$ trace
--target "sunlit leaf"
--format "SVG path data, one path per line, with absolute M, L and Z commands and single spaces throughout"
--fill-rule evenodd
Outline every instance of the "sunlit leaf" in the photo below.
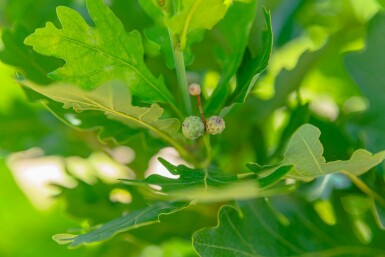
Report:
M 126 33 L 120 20 L 104 5 L 102 0 L 88 0 L 87 4 L 90 15 L 95 23 L 95 27 L 90 27 L 79 14 L 71 8 L 63 7 L 58 7 L 57 13 L 62 25 L 61 29 L 56 28 L 52 23 L 48 22 L 44 28 L 38 29 L 25 40 L 25 44 L 33 46 L 34 50 L 42 54 L 56 57 L 66 60 L 66 65 L 50 73 L 48 77 L 59 80 L 76 84 L 85 89 L 94 89 L 104 82 L 114 79 L 121 79 L 125 81 L 133 95 L 146 102 L 159 102 L 174 103 L 173 98 L 161 79 L 156 79 L 147 68 L 143 60 L 143 48 L 140 33 L 136 31 Z
M 174 145 L 176 148 L 182 148 L 172 136 L 178 132 L 180 124 L 179 120 L 174 118 L 162 119 L 163 110 L 159 105 L 154 104 L 150 107 L 137 107 L 131 105 L 131 96 L 124 84 L 117 82 L 103 85 L 92 91 L 85 91 L 74 86 L 62 84 L 57 84 L 47 87 L 43 87 L 27 82 L 22 83 L 28 88 L 57 102 L 64 103 L 63 107 L 67 109 L 71 108 L 77 112 L 89 111 L 93 112 L 95 111 L 102 112 L 108 118 L 124 124 L 134 129 L 143 128 Z
M 385 157 L 385 151 L 374 154 L 374 155 L 366 150 L 362 149 L 357 150 L 354 152 L 349 160 L 340 160 L 327 162 L 323 156 L 324 149 L 319 139 L 321 133 L 319 129 L 314 126 L 309 124 L 305 124 L 298 129 L 292 136 L 284 153 L 284 161 L 277 167 L 281 167 L 284 165 L 293 165 L 293 170 L 286 176 L 293 178 L 303 180 L 310 180 L 316 177 L 337 172 L 346 172 L 352 175 L 357 176 L 361 175 L 377 165 L 383 161 Z M 249 166 L 252 170 L 259 165 L 249 164 Z M 273 171 L 278 168 L 273 167 Z
M 307 124 L 300 127 L 293 135 L 290 140 L 284 155 L 285 157 L 285 163 L 289 164 L 293 164 L 295 169 L 290 173 L 290 177 L 301 179 L 306 179 L 324 175 L 327 174 L 341 171 L 345 171 L 356 176 L 360 175 L 382 162 L 385 157 L 385 151 L 383 151 L 373 155 L 373 154 L 363 149 L 356 150 L 351 156 L 350 160 L 342 161 L 341 160 L 335 161 L 327 162 L 322 155 L 324 150 L 319 138 L 321 133 L 317 127 Z
M 179 38 L 180 42 L 180 49 L 183 51 L 187 43 L 187 38 L 189 34 L 195 30 L 200 29 L 211 29 L 215 25 L 225 16 L 227 9 L 227 5 L 224 0 L 185 0 L 179 2 L 180 5 L 176 12 L 173 16 L 166 20 L 166 24 L 170 30 L 173 36 Z

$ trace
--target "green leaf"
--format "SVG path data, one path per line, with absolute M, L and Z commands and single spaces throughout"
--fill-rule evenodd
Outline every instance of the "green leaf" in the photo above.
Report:
M 230 81 L 236 73 L 242 61 L 243 56 L 248 45 L 250 29 L 252 26 L 256 13 L 257 1 L 250 1 L 250 3 L 243 3 L 235 2 L 230 6 L 226 15 L 223 20 L 220 21 L 210 34 L 219 46 L 215 48 L 217 55 L 222 67 L 222 72 L 221 79 L 215 90 L 205 105 L 206 114 L 214 114 L 219 112 L 221 107 L 225 102 L 227 97 L 231 92 L 230 85 Z
M 234 175 L 227 175 L 220 172 L 216 170 L 202 169 L 193 169 L 188 167 L 184 165 L 175 166 L 170 163 L 164 159 L 159 158 L 159 160 L 167 169 L 172 174 L 180 177 L 176 178 L 170 178 L 162 176 L 155 174 L 150 176 L 143 180 L 124 180 L 131 184 L 140 183 L 138 184 L 156 185 L 162 188 L 161 192 L 167 193 L 184 189 L 187 187 L 203 187 L 222 186 L 234 181 L 238 178 Z
M 28 88 L 57 102 L 63 103 L 66 109 L 72 108 L 77 112 L 81 112 L 86 111 L 91 113 L 96 111 L 104 113 L 105 117 L 119 122 L 126 125 L 131 128 L 135 129 L 144 128 L 175 147 L 184 153 L 183 147 L 176 141 L 175 136 L 178 132 L 180 124 L 179 120 L 174 118 L 161 119 L 164 110 L 158 105 L 154 104 L 150 107 L 139 107 L 131 105 L 131 96 L 127 88 L 124 84 L 117 82 L 103 85 L 92 91 L 85 91 L 77 87 L 63 84 L 56 84 L 51 86 L 43 87 L 24 81 L 23 85 Z M 99 126 L 103 126 L 102 122 Z
M 382 36 L 385 32 L 385 14 L 380 12 L 370 21 L 367 32 L 366 48 L 363 52 L 348 54 L 345 59 L 346 67 L 353 78 L 369 101 L 369 108 L 357 122 L 359 123 L 358 130 L 360 134 L 365 133 L 366 145 L 370 150 L 377 151 L 384 148 L 385 143 L 385 139 L 382 132 L 385 130 L 385 121 L 383 113 L 385 106 L 383 99 L 383 95 L 385 94 L 385 74 L 382 69 L 385 65 L 385 53 L 382 48 L 385 44 L 385 38 Z
M 173 47 L 177 47 L 172 44 L 176 42 L 174 42 L 174 38 L 171 43 L 171 36 L 169 29 L 166 25 L 165 22 L 171 14 L 173 9 L 173 5 L 172 1 L 165 1 L 161 4 L 159 0 L 140 0 L 139 2 L 142 7 L 145 11 L 155 22 L 155 26 L 148 28 L 144 30 L 144 34 L 147 39 L 158 46 L 166 61 L 166 64 L 169 69 L 174 69 L 175 65 Z M 190 65 L 194 58 L 191 48 L 192 45 L 202 40 L 204 35 L 204 30 L 193 30 L 188 36 L 186 44 L 183 53 L 185 65 Z
M 354 152 L 349 160 L 340 160 L 327 162 L 323 156 L 324 149 L 319 139 L 321 132 L 317 127 L 309 124 L 305 124 L 298 129 L 292 136 L 284 153 L 284 160 L 277 166 L 260 167 L 259 165 L 249 164 L 248 167 L 252 170 L 266 170 L 271 172 L 271 168 L 276 171 L 281 167 L 287 165 L 292 165 L 293 167 L 292 171 L 287 175 L 288 177 L 300 180 L 310 180 L 316 177 L 337 172 L 346 172 L 354 176 L 358 176 L 363 174 L 383 161 L 385 157 L 385 150 L 374 155 L 366 150 L 362 149 L 357 150 Z
M 352 233 L 352 224 L 340 206 L 335 209 L 331 215 L 335 215 L 337 223 L 332 226 L 326 224 L 315 210 L 312 205 L 293 197 L 279 197 L 272 199 L 272 204 L 263 199 L 238 202 L 238 207 L 224 206 L 219 212 L 218 223 L 217 227 L 203 229 L 193 234 L 193 245 L 198 254 L 203 257 L 219 256 L 224 257 L 247 257 L 272 256 L 276 257 L 285 256 L 368 256 L 381 256 L 385 254 L 381 240 L 376 240 L 384 237 L 384 232 L 378 231 L 371 231 L 375 235 L 367 245 L 360 242 L 358 238 Z
M 177 178 L 171 178 L 162 176 L 155 174 L 151 175 L 143 180 L 136 180 L 122 179 L 128 184 L 133 185 L 144 186 L 148 188 L 154 185 L 161 188 L 154 193 L 161 193 L 169 199 L 188 200 L 201 201 L 206 202 L 221 201 L 233 199 L 243 199 L 259 197 L 265 197 L 278 194 L 283 194 L 288 193 L 294 189 L 293 185 L 281 186 L 267 190 L 259 187 L 253 179 L 238 179 L 236 175 L 225 174 L 218 170 L 208 168 L 204 169 L 192 169 L 184 165 L 175 166 L 160 157 L 159 161 L 169 170 L 172 175 L 177 176 Z M 278 180 L 270 182 L 266 180 L 264 183 L 270 185 Z M 281 169 L 287 172 L 285 166 Z
M 331 173 L 344 171 L 356 176 L 358 176 L 368 171 L 368 170 L 382 162 L 385 157 L 385 150 L 374 155 L 363 149 L 356 150 L 351 156 L 350 160 L 342 161 L 341 160 L 328 162 L 325 159 L 322 155 L 324 150 L 319 138 L 321 133 L 319 129 L 309 124 L 305 124 L 298 129 L 293 135 L 290 140 L 284 155 L 286 164 L 292 164 L 294 169 L 289 176 L 298 179 L 310 179 L 318 176 L 322 176 Z
M 147 39 L 154 43 L 158 46 L 166 61 L 166 64 L 169 69 L 174 69 L 175 67 L 174 55 L 172 45 L 170 38 L 169 33 L 166 27 L 158 26 L 153 27 L 145 30 L 144 34 Z M 190 33 L 189 40 L 185 49 L 183 53 L 185 65 L 189 65 L 193 62 L 194 56 L 191 47 L 193 44 L 198 42 L 202 40 L 204 35 L 203 31 L 200 30 Z
M 234 67 L 238 68 L 236 76 L 236 87 L 230 96 L 228 96 L 230 89 L 228 85 L 219 85 L 214 92 L 212 97 L 213 97 L 206 109 L 213 112 L 219 112 L 221 107 L 225 106 L 221 113 L 222 117 L 230 111 L 234 104 L 239 103 L 244 103 L 261 72 L 262 72 L 267 68 L 273 45 L 273 37 L 270 12 L 264 9 L 266 28 L 261 32 L 262 36 L 262 41 L 258 55 L 254 57 L 250 49 L 246 49 L 241 63 L 237 63 Z
M 180 9 L 171 17 L 166 19 L 165 22 L 167 26 L 170 30 L 173 36 L 179 39 L 180 45 L 180 49 L 184 50 L 187 44 L 187 39 L 189 34 L 194 31 L 200 29 L 210 29 L 216 25 L 225 15 L 228 7 L 224 0 L 185 0 L 180 2 Z
M 59 244 L 68 244 L 72 248 L 93 243 L 107 240 L 118 234 L 134 229 L 159 222 L 160 215 L 168 215 L 177 212 L 187 207 L 190 204 L 183 202 L 157 202 L 152 205 L 140 210 L 135 211 L 116 219 L 106 223 L 99 227 L 85 234 L 77 235 L 64 234 L 55 235 L 54 238 Z
M 52 23 L 48 22 L 44 28 L 35 30 L 35 33 L 26 38 L 25 43 L 31 46 L 39 53 L 64 59 L 67 63 L 62 67 L 50 73 L 49 76 L 54 79 L 76 84 L 85 89 L 92 89 L 111 79 L 121 79 L 126 82 L 132 94 L 145 102 L 160 102 L 174 104 L 173 98 L 161 79 L 156 79 L 147 68 L 143 60 L 143 48 L 140 33 L 135 30 L 127 34 L 120 20 L 104 5 L 102 0 L 88 0 L 87 4 L 90 15 L 95 23 L 95 27 L 90 27 L 76 11 L 62 6 L 57 8 L 57 13 L 63 29 L 56 28 Z
M 262 43 L 260 47 L 259 52 L 257 56 L 253 57 L 252 53 L 247 50 L 244 56 L 242 63 L 237 73 L 237 86 L 232 95 L 232 97 L 228 103 L 243 103 L 248 95 L 252 87 L 254 86 L 256 78 L 258 78 L 259 74 L 267 68 L 272 50 L 273 44 L 273 36 L 271 19 L 271 15 L 269 11 L 264 8 L 265 24 L 266 27 L 261 31 L 262 37 Z
M 264 187 L 272 186 L 284 177 L 291 171 L 293 167 L 289 165 L 287 166 L 282 166 L 277 169 L 271 174 L 265 177 L 258 179 L 257 181 L 259 185 L 259 186 Z

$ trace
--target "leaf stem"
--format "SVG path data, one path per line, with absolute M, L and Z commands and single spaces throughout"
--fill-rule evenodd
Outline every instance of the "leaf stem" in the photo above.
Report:
M 210 139 L 210 135 L 209 134 L 205 134 L 203 137 L 204 142 L 206 150 L 206 157 L 204 161 L 202 166 L 205 168 L 211 163 L 212 155 L 212 151 Z
M 363 182 L 357 177 L 356 176 L 345 171 L 341 171 L 341 173 L 348 177 L 360 190 L 373 199 L 377 201 L 383 206 L 385 207 L 385 199 L 379 195 Z
M 169 29 L 169 34 L 172 47 L 173 51 L 175 65 L 179 88 L 180 88 L 184 102 L 186 111 L 188 115 L 192 114 L 191 102 L 190 97 L 188 90 L 188 85 L 185 66 L 184 59 L 183 50 L 181 50 L 180 45 L 176 43 L 175 42 L 171 33 Z
M 199 110 L 202 121 L 204 124 L 205 129 L 206 127 L 206 120 L 204 116 L 204 113 L 201 102 L 201 98 L 200 95 L 198 95 L 196 96 Z

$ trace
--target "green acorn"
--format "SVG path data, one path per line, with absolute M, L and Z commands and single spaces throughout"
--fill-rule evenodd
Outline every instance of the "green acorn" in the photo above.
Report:
M 202 121 L 199 117 L 194 116 L 190 116 L 186 118 L 185 119 L 182 124 L 182 132 L 185 137 L 191 140 L 194 140 L 200 137 L 204 134 L 204 129 L 205 131 L 204 125 Z
M 209 134 L 215 135 L 217 134 L 221 134 L 225 128 L 225 123 L 222 117 L 218 116 L 211 116 L 206 122 L 206 132 Z

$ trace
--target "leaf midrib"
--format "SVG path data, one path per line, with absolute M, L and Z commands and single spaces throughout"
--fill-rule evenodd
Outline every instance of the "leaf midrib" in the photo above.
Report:
M 318 170 L 320 175 L 324 174 L 323 169 L 322 171 L 321 165 L 317 160 L 317 159 L 313 153 L 310 147 L 305 139 L 301 134 L 300 137 L 305 146 L 310 154 Z
M 156 85 L 149 80 L 146 76 L 127 61 L 123 59 L 113 55 L 105 51 L 104 50 L 90 45 L 75 39 L 63 36 L 57 35 L 51 35 L 45 37 L 57 37 L 63 40 L 65 40 L 73 43 L 78 44 L 93 51 L 98 52 L 117 61 L 126 66 L 132 70 L 136 73 L 149 85 L 156 91 L 166 100 L 173 102 L 171 98 L 170 98 L 161 91 L 160 91 Z
M 153 126 L 149 125 L 151 124 L 146 123 L 139 119 L 115 110 L 116 109 L 106 107 L 87 97 L 81 97 L 85 100 L 90 102 L 85 102 L 78 100 L 73 99 L 60 96 L 55 96 L 56 99 L 63 101 L 63 103 L 68 102 L 72 102 L 88 106 L 89 106 L 96 109 L 91 109 L 94 110 L 100 110 L 105 112 L 114 114 L 123 118 L 131 120 L 138 123 L 146 128 L 150 129 L 151 130 L 157 134 L 165 140 L 173 144 L 176 148 L 180 147 L 178 143 L 172 138 L 168 135 L 162 131 Z

